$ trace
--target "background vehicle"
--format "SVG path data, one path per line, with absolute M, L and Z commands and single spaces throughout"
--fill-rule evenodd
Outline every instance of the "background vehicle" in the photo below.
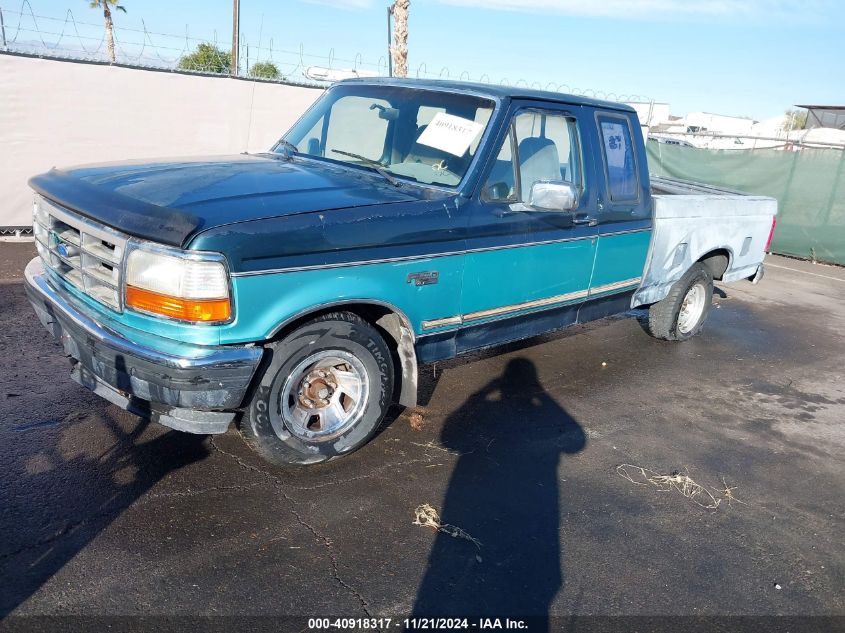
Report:
M 700 331 L 710 307 L 714 280 L 759 279 L 776 212 L 776 201 L 668 180 L 649 182 L 644 147 L 635 112 L 626 106 L 553 93 L 451 82 L 350 80 L 330 88 L 269 153 L 174 162 L 130 163 L 53 170 L 30 181 L 37 194 L 34 226 L 40 256 L 27 267 L 27 291 L 37 314 L 76 362 L 73 378 L 115 403 L 177 429 L 201 433 L 223 433 L 236 417 L 245 440 L 271 462 L 303 464 L 323 461 L 359 448 L 375 433 L 392 401 L 415 406 L 418 365 L 622 312 L 639 305 L 650 305 L 649 331 L 658 338 L 683 341 Z

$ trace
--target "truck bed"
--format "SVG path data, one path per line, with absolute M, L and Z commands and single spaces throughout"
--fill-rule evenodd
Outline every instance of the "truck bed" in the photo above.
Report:
M 741 196 L 748 196 L 748 194 L 738 191 L 707 184 L 663 177 L 650 177 L 651 191 L 653 195 L 717 195 L 724 196 L 728 195 Z
M 633 306 L 655 303 L 665 297 L 671 287 L 694 263 L 707 256 L 714 255 L 710 265 L 715 277 L 726 283 L 755 276 L 763 261 L 767 242 L 777 210 L 777 202 L 774 198 L 752 195 L 704 184 L 664 178 L 652 178 L 654 232 L 641 286 L 633 300 Z

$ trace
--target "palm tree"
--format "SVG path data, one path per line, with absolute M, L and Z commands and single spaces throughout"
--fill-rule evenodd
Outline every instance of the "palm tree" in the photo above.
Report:
M 95 9 L 102 8 L 103 12 L 107 41 L 108 52 L 110 60 L 114 64 L 116 60 L 113 29 L 112 8 L 126 13 L 126 9 L 121 5 L 117 4 L 118 0 L 89 0 L 89 4 L 90 8 Z
M 408 33 L 408 20 L 410 0 L 395 0 L 391 8 L 394 19 L 393 45 L 391 48 L 391 52 L 393 59 L 394 75 L 398 77 L 406 77 L 408 70 L 408 63 L 407 59 L 408 51 L 407 47 Z

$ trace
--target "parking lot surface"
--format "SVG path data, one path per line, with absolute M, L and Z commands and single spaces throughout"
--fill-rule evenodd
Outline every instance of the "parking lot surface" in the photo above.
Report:
M 25 298 L 20 273 L 34 249 L 28 244 L 0 244 L 0 535 L 0 614 L 233 614 L 350 616 L 427 614 L 532 615 L 845 615 L 845 270 L 770 256 L 764 282 L 723 285 L 703 334 L 686 343 L 666 343 L 648 337 L 634 318 L 610 320 L 424 369 L 422 421 L 400 411 L 376 439 L 357 453 L 327 465 L 291 470 L 269 466 L 248 450 L 235 430 L 214 438 L 174 432 L 123 412 L 70 381 L 68 361 L 36 319 Z M 475 541 L 414 524 L 416 509 L 425 503 Z

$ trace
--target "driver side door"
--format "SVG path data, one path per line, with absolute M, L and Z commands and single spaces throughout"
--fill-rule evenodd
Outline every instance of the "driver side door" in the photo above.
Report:
M 595 195 L 590 186 L 592 165 L 583 159 L 590 154 L 583 145 L 590 140 L 580 134 L 582 119 L 587 114 L 578 106 L 544 104 L 541 108 L 533 104 L 516 102 L 513 106 L 510 124 L 500 136 L 494 158 L 488 163 L 480 194 L 474 202 L 469 222 L 461 307 L 461 329 L 457 338 L 458 351 L 502 343 L 566 326 L 576 322 L 579 306 L 587 298 L 598 236 Z M 570 211 L 540 210 L 529 205 L 532 185 L 544 181 L 563 181 L 573 183 L 578 191 L 577 205 Z

